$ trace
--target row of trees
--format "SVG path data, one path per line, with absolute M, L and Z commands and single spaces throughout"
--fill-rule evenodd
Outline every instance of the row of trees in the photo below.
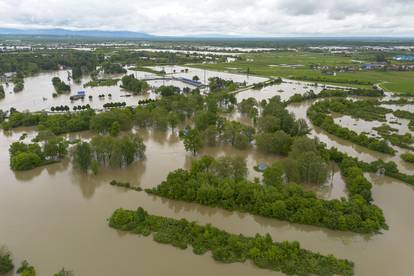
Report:
M 102 66 L 102 70 L 103 70 L 105 74 L 124 74 L 128 71 L 124 68 L 120 65 L 121 64 L 115 63 L 105 62 Z
M 213 258 L 217 261 L 225 263 L 244 262 L 250 259 L 257 267 L 281 272 L 291 275 L 353 275 L 353 263 L 349 261 L 338 259 L 331 255 L 325 256 L 301 248 L 298 242 L 289 242 L 285 241 L 281 243 L 274 242 L 270 235 L 262 236 L 258 234 L 254 237 L 247 237 L 240 234 L 234 235 L 209 225 L 203 226 L 194 222 L 190 222 L 184 219 L 178 220 L 170 218 L 151 215 L 141 208 L 138 208 L 136 212 L 122 209 L 115 210 L 109 220 L 110 227 L 117 229 L 147 236 L 153 233 L 153 239 L 159 243 L 170 244 L 181 249 L 185 249 L 189 246 L 193 247 L 193 252 L 199 256 L 211 250 Z
M 93 80 L 92 80 L 83 85 L 85 88 L 88 87 L 108 86 L 113 86 L 118 84 L 119 79 L 95 79 Z
M 106 103 L 102 106 L 105 108 L 115 108 L 124 107 L 126 106 L 126 102 L 109 102 L 111 103 Z
M 144 159 L 145 146 L 141 137 L 131 134 L 120 137 L 106 136 L 97 136 L 93 137 L 90 143 L 86 142 L 79 143 L 75 147 L 73 155 L 74 155 L 73 161 L 75 166 L 85 172 L 89 170 L 96 174 L 98 171 L 99 166 L 110 167 L 126 167 L 136 160 Z

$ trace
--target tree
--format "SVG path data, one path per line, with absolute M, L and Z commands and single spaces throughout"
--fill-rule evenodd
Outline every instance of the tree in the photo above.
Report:
M 274 116 L 268 115 L 266 116 L 260 117 L 257 121 L 257 125 L 258 129 L 262 132 L 274 132 L 281 129 L 281 124 L 280 119 Z
M 279 161 L 277 161 L 267 168 L 265 170 L 263 173 L 263 180 L 264 184 L 272 186 L 277 186 L 283 184 L 283 180 L 284 170 L 283 162 Z
M 192 77 L 192 80 L 195 81 L 199 81 L 199 77 L 196 75 Z
M 119 134 L 121 126 L 120 125 L 118 121 L 114 121 L 112 124 L 110 129 L 109 132 L 111 136 L 117 136 Z
M 285 163 L 285 170 L 288 177 L 289 181 L 300 183 L 317 183 L 315 184 L 323 183 L 326 179 L 328 175 L 328 167 L 326 162 L 319 152 L 318 147 L 317 141 L 310 139 L 306 137 L 298 137 L 293 143 L 287 159 Z
M 92 159 L 91 153 L 92 154 L 90 145 L 86 142 L 82 142 L 75 147 L 74 156 L 74 161 L 75 165 L 79 167 L 82 171 L 87 172 L 91 165 Z
M 182 138 L 186 151 L 190 151 L 193 153 L 194 157 L 198 151 L 203 147 L 203 140 L 201 136 L 199 131 L 195 129 L 186 129 L 180 133 L 180 138 Z
M 257 135 L 256 136 L 256 145 L 259 150 L 265 152 L 284 155 L 288 154 L 293 139 L 287 134 L 282 130 L 280 130 L 274 133 L 261 133 Z

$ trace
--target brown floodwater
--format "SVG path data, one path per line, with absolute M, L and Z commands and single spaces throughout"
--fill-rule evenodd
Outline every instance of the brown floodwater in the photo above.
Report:
M 2 177 L 0 184 L 0 242 L 9 248 L 17 265 L 25 258 L 36 267 L 39 275 L 52 275 L 63 267 L 74 271 L 76 276 L 137 275 L 260 275 L 283 275 L 276 272 L 259 269 L 249 263 L 224 264 L 216 262 L 207 254 L 203 256 L 194 255 L 190 250 L 180 250 L 168 245 L 157 244 L 150 238 L 119 232 L 108 227 L 106 220 L 117 207 L 132 209 L 141 206 L 153 214 L 198 221 L 203 224 L 210 223 L 229 232 L 250 235 L 270 233 L 275 241 L 298 240 L 304 248 L 348 259 L 355 262 L 355 275 L 404 276 L 414 275 L 414 257 L 414 221 L 411 217 L 414 206 L 414 188 L 397 180 L 373 174 L 366 175 L 373 184 L 372 192 L 375 203 L 382 208 L 390 229 L 378 235 L 363 235 L 347 232 L 333 231 L 317 227 L 299 225 L 238 212 L 230 212 L 219 209 L 169 200 L 108 185 L 111 180 L 127 181 L 145 188 L 154 187 L 164 180 L 169 172 L 178 168 L 188 168 L 194 157 L 186 152 L 176 133 L 134 130 L 142 136 L 147 147 L 145 160 L 139 161 L 124 169 L 104 169 L 97 176 L 85 175 L 72 168 L 70 160 L 24 172 L 14 172 L 9 169 L 8 149 L 10 144 L 18 139 L 24 133 L 28 133 L 27 142 L 36 134 L 33 130 L 26 128 L 0 134 L 0 173 Z M 398 157 L 390 157 L 355 145 L 327 134 L 316 127 L 311 134 L 331 146 L 336 146 L 342 151 L 366 161 L 372 161 L 379 158 L 398 161 L 399 168 L 412 174 L 414 167 L 400 161 Z M 279 157 L 259 153 L 254 150 L 241 151 L 230 147 L 205 148 L 202 153 L 215 156 L 230 155 L 242 156 L 246 159 L 250 178 L 261 177 L 252 167 L 262 162 L 270 165 Z M 345 184 L 337 168 L 333 166 L 332 174 L 322 186 L 306 186 L 323 198 L 338 198 L 346 195 Z M 289 110 L 299 118 L 306 118 L 306 110 L 311 102 L 289 105 Z M 91 133 L 83 132 L 67 135 L 71 139 L 77 138 L 90 139 Z M 0 108 L 6 106 L 0 101 Z

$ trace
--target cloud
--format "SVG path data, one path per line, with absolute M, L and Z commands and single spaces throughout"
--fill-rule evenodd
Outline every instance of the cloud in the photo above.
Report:
M 145 32 L 161 35 L 227 34 L 238 35 L 272 36 L 297 35 L 414 35 L 414 21 L 411 14 L 414 9 L 414 1 L 408 0 L 333 0 L 329 1 L 311 0 L 210 0 L 199 1 L 181 0 L 141 0 L 137 1 L 123 0 L 18 0 L 0 0 L 0 27 L 37 28 L 48 28 L 52 27 L 78 29 L 124 30 Z

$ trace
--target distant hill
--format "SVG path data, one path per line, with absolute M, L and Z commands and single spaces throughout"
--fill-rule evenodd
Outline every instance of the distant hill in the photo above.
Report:
M 121 31 L 112 31 L 90 30 L 79 30 L 57 29 L 59 28 L 51 29 L 20 29 L 4 28 L 0 28 L 0 35 L 18 35 L 41 36 L 57 36 L 80 37 L 85 37 L 108 38 L 127 38 L 131 39 L 136 38 L 152 38 L 155 37 L 146 33 L 139 32 Z

